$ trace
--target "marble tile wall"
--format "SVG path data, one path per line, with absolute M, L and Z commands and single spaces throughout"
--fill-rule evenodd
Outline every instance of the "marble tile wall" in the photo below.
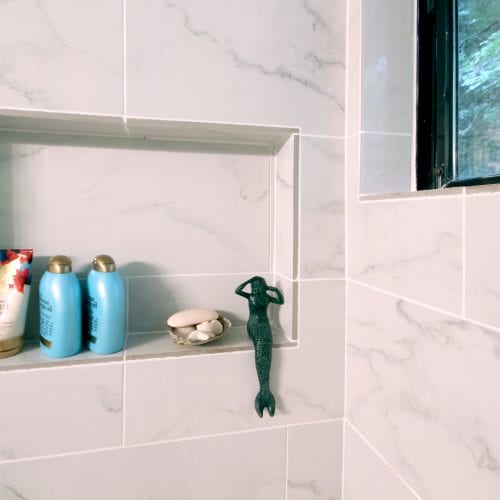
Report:
M 24 144 L 22 135 L 3 139 L 0 173 L 2 219 L 0 223 L 2 238 L 19 247 L 36 247 L 34 274 L 39 275 L 44 269 L 47 257 L 57 252 L 72 256 L 75 272 L 86 271 L 93 256 L 107 250 L 120 265 L 123 274 L 133 276 L 179 274 L 199 274 L 265 272 L 271 269 L 270 254 L 271 181 L 269 151 L 259 148 L 243 150 L 236 148 L 184 143 L 166 143 L 163 149 L 149 149 L 145 143 L 140 150 L 132 145 L 111 143 L 107 146 L 99 144 L 67 145 Z M 224 217 L 229 207 L 235 217 Z
M 415 500 L 419 498 L 395 475 L 393 470 L 379 458 L 374 450 L 369 447 L 351 425 L 347 422 L 345 432 L 344 491 L 343 500 Z
M 192 120 L 299 125 L 305 133 L 340 136 L 344 134 L 345 2 L 336 0 L 295 0 L 285 3 L 280 0 L 244 0 L 234 3 L 215 0 L 209 3 L 199 0 L 163 2 L 159 0 L 148 0 L 146 10 L 142 0 L 128 0 L 127 5 L 127 113 L 138 116 L 158 116 Z
M 30 370 L 14 370 L 0 373 L 0 388 L 7 410 L 0 420 L 0 496 L 9 500 L 20 497 L 66 499 L 73 490 L 72 498 L 109 498 L 111 489 L 122 498 L 163 498 L 168 490 L 177 498 L 197 500 L 202 490 L 210 498 L 248 498 L 256 499 L 283 498 L 287 489 L 291 498 L 341 498 L 342 424 L 344 405 L 343 381 L 344 363 L 345 284 L 343 279 L 323 279 L 300 282 L 299 347 L 274 350 L 271 386 L 277 401 L 277 413 L 273 419 L 257 417 L 254 408 L 254 397 L 258 387 L 252 351 L 120 362 Z M 43 486 L 37 478 L 44 476 Z
M 70 3 L 56 0 L 28 0 L 22 2 L 8 1 L 0 3 L 0 107 L 39 109 L 119 115 L 123 114 L 124 89 L 123 84 L 123 2 L 119 0 L 110 0 L 104 3 L 98 0 L 77 0 Z
M 417 498 L 428 500 L 496 499 L 500 490 L 500 450 L 498 446 L 500 403 L 490 382 L 499 378 L 500 327 L 495 279 L 498 275 L 495 253 L 498 243 L 493 221 L 498 202 L 498 189 L 485 186 L 362 198 L 368 184 L 362 179 L 370 168 L 379 170 L 383 162 L 373 148 L 383 143 L 366 132 L 368 122 L 386 143 L 385 161 L 394 161 L 401 141 L 409 142 L 408 129 L 401 121 L 411 116 L 397 89 L 376 101 L 370 91 L 383 92 L 383 87 L 372 89 L 366 86 L 368 65 L 364 47 L 375 51 L 370 42 L 378 32 L 381 63 L 394 64 L 394 56 L 411 43 L 411 33 L 402 25 L 386 26 L 391 21 L 385 1 L 349 1 L 348 73 L 347 119 L 349 134 L 346 145 L 347 279 L 346 433 L 344 471 L 344 500 L 396 500 Z M 392 83 L 398 84 L 397 71 L 407 74 L 408 63 L 401 56 L 393 71 Z M 390 38 L 396 33 L 402 45 L 384 48 L 386 33 Z M 355 97 L 349 96 L 362 84 L 363 90 L 361 115 Z M 407 147 L 404 156 L 398 155 L 399 166 L 412 167 Z M 396 12 L 409 12 L 407 1 L 389 7 Z M 400 108 L 396 117 L 392 116 L 397 101 Z M 359 60 L 362 54 L 364 59 L 361 74 Z M 377 104 L 380 112 L 372 112 Z
M 153 117 L 170 119 L 301 126 L 305 133 L 340 137 L 344 135 L 345 49 L 345 2 L 337 0 L 295 0 L 285 4 L 279 0 L 246 0 L 230 5 L 220 0 L 209 3 L 198 0 L 164 2 L 159 0 L 111 0 L 104 7 L 96 0 L 67 3 L 54 0 L 29 0 L 25 2 L 2 2 L 0 13 L 0 107 L 7 107 Z
M 257 385 L 253 352 L 242 351 L 152 359 L 116 359 L 93 364 L 12 370 L 0 373 L 0 389 L 6 410 L 0 420 L 0 497 L 5 499 L 130 498 L 228 499 L 327 498 L 341 500 L 345 362 L 344 163 L 346 2 L 338 0 L 214 2 L 113 1 L 108 3 L 43 1 L 22 3 L 0 2 L 0 107 L 7 108 L 113 115 L 129 121 L 133 139 L 80 138 L 62 133 L 55 137 L 26 133 L 3 134 L 0 143 L 0 244 L 36 247 L 35 278 L 39 278 L 51 254 L 64 252 L 73 258 L 75 270 L 84 276 L 95 253 L 113 253 L 127 282 L 129 311 L 128 330 L 137 334 L 163 330 L 166 315 L 195 302 L 224 311 L 237 326 L 246 324 L 247 304 L 232 292 L 250 274 L 260 274 L 283 289 L 287 304 L 271 313 L 274 323 L 298 345 L 275 349 L 271 382 L 277 401 L 277 416 L 260 419 L 253 409 Z M 207 127 L 205 143 L 142 140 L 143 121 L 131 117 L 299 127 L 300 132 L 276 149 L 255 145 L 214 144 Z M 37 337 L 36 279 L 27 336 Z M 227 140 L 235 140 L 228 124 Z
M 342 443 L 343 425 L 342 421 L 300 425 L 289 428 L 288 443 L 289 456 L 287 485 L 288 489 L 287 500 L 309 500 L 319 498 L 341 499 L 342 479 Z
M 33 500 L 44 500 L 48 498 L 56 500 L 73 499 L 78 500 L 119 498 L 125 500 L 136 500 L 141 498 L 160 499 L 164 498 L 197 500 L 201 498 L 214 499 L 262 500 L 284 498 L 286 485 L 285 481 L 286 429 L 271 430 L 193 440 L 62 456 L 22 462 L 12 462 L 0 465 L 0 498 L 7 500 L 26 498 Z
M 411 165 L 413 118 L 414 60 L 414 0 L 405 0 L 394 2 L 387 0 L 364 0 L 360 9 L 358 0 L 351 16 L 361 16 L 361 22 L 356 19 L 359 27 L 350 27 L 362 31 L 362 36 L 352 43 L 356 49 L 361 42 L 361 54 L 357 53 L 356 59 L 361 55 L 361 129 L 363 133 L 362 144 L 362 171 L 360 192 L 366 194 L 404 192 L 410 191 L 412 174 Z M 353 64 L 353 69 L 359 72 L 357 59 Z

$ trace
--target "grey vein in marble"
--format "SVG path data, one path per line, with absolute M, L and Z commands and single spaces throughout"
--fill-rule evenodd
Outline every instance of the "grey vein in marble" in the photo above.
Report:
M 273 68 L 269 68 L 260 63 L 246 59 L 237 53 L 236 49 L 232 48 L 227 41 L 223 42 L 218 38 L 204 29 L 200 28 L 195 28 L 188 11 L 184 8 L 174 3 L 167 1 L 163 5 L 170 9 L 175 9 L 181 13 L 184 27 L 188 32 L 196 37 L 202 37 L 218 47 L 233 60 L 235 66 L 257 71 L 263 75 L 268 76 L 275 77 L 294 82 L 330 99 L 334 100 L 339 109 L 344 111 L 344 104 L 328 89 L 326 89 L 310 79 L 303 77 L 298 74 L 293 72 L 291 68 L 278 65 Z M 319 69 L 330 66 L 337 65 L 345 69 L 345 62 L 338 60 L 325 60 L 314 54 L 314 58 L 310 52 L 305 58 L 312 63 L 312 70 Z M 314 20 L 312 24 L 315 32 L 318 25 L 329 31 L 327 24 L 316 11 L 314 11 L 308 3 L 303 2 L 306 12 L 313 16 Z

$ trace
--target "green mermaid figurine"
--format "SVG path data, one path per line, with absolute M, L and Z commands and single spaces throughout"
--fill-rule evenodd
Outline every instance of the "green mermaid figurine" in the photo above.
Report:
M 275 400 L 269 386 L 269 381 L 272 356 L 272 347 L 273 341 L 271 327 L 267 315 L 267 310 L 270 303 L 281 305 L 285 302 L 280 290 L 272 286 L 268 286 L 264 278 L 259 276 L 255 276 L 241 284 L 236 288 L 235 293 L 247 299 L 249 304 L 249 309 L 250 313 L 247 328 L 248 333 L 254 345 L 255 351 L 255 362 L 260 386 L 260 390 L 255 399 L 255 408 L 258 415 L 263 418 L 264 408 L 267 408 L 270 416 L 274 416 L 275 410 Z M 243 291 L 248 284 L 252 285 L 250 293 Z M 268 292 L 275 294 L 271 296 Z

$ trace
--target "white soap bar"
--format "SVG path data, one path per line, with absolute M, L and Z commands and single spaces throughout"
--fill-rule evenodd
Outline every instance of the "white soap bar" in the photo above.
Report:
M 205 309 L 190 309 L 188 310 L 180 311 L 174 314 L 168 318 L 167 323 L 169 327 L 176 328 L 185 327 L 187 326 L 196 325 L 196 324 L 217 319 L 219 315 L 217 311 Z
M 211 320 L 213 321 L 206 321 L 197 325 L 196 329 L 205 333 L 220 334 L 223 332 L 223 326 L 220 321 L 216 320 Z

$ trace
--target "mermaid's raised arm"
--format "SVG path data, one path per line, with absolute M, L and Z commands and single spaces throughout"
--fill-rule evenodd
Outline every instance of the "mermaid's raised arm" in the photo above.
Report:
M 246 298 L 248 299 L 250 296 L 250 294 L 246 292 L 243 291 L 243 290 L 247 285 L 251 283 L 252 279 L 249 279 L 238 286 L 235 291 L 236 294 Z
M 272 295 L 267 295 L 270 301 L 271 302 L 280 305 L 284 304 L 284 298 L 282 293 L 278 288 L 270 286 L 267 286 L 267 291 L 276 293 L 276 297 Z

